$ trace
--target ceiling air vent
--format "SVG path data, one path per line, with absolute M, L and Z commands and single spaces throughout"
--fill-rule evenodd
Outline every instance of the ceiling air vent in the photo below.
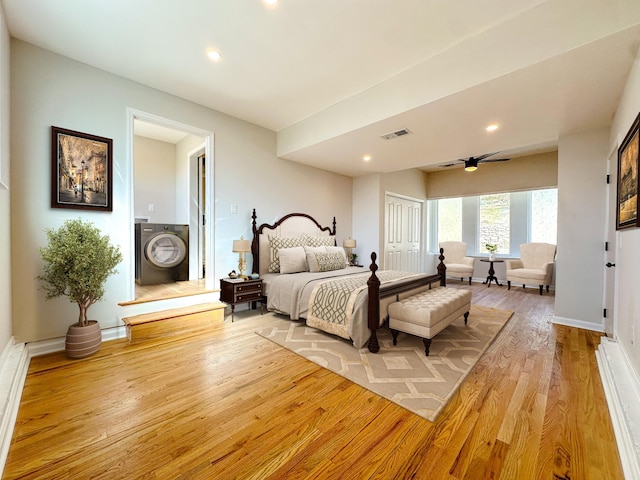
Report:
M 401 129 L 393 132 L 381 135 L 382 140 L 383 139 L 388 140 L 405 135 L 412 133 L 409 129 L 405 128 Z

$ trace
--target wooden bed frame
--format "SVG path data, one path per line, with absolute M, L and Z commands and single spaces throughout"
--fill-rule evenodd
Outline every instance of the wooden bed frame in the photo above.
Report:
M 371 264 L 369 268 L 371 275 L 367 281 L 368 303 L 368 327 L 371 333 L 368 345 L 369 351 L 376 353 L 380 350 L 376 332 L 380 322 L 380 301 L 385 298 L 396 296 L 409 290 L 438 282 L 442 286 L 446 286 L 446 280 L 443 249 L 440 248 L 439 263 L 437 269 L 438 273 L 425 277 L 381 285 L 380 281 L 376 274 L 378 267 L 376 263 L 377 257 L 375 252 L 371 252 Z M 284 216 L 272 224 L 263 223 L 258 228 L 256 210 L 253 208 L 252 221 L 253 240 L 251 246 L 253 257 L 253 273 L 259 273 L 259 262 L 260 254 L 259 237 L 265 229 L 273 230 L 292 217 L 305 217 L 314 223 L 320 231 L 325 231 L 335 236 L 336 232 L 336 219 L 333 217 L 333 228 L 321 226 L 314 218 L 309 215 L 301 213 L 291 213 Z

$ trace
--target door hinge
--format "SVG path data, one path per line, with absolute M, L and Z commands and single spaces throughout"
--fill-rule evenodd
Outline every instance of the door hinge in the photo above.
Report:
M 607 251 L 609 251 L 609 242 L 607 241 L 605 241 L 605 251 L 609 252 Z
M 605 307 L 603 310 L 603 318 L 607 318 L 607 310 Z
M 610 182 L 610 174 L 607 174 L 606 177 L 606 183 L 609 184 Z

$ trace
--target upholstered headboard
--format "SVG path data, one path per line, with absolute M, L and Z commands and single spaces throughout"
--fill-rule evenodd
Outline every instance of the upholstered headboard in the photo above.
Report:
M 281 237 L 285 238 L 306 235 L 310 237 L 320 237 L 335 236 L 336 232 L 336 221 L 334 216 L 333 221 L 333 227 L 322 227 L 312 216 L 301 213 L 292 213 L 284 216 L 272 224 L 263 223 L 258 228 L 257 223 L 256 209 L 253 209 L 252 219 L 253 239 L 251 247 L 253 256 L 253 273 L 257 273 L 262 274 L 268 272 L 269 262 L 269 236 L 274 237 Z

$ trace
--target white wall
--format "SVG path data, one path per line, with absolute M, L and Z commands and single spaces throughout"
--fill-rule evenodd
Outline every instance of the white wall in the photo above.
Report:
M 636 374 L 640 376 L 640 349 L 637 344 L 640 339 L 640 301 L 638 293 L 638 285 L 640 285 L 640 235 L 640 229 L 634 228 L 617 232 L 616 267 L 616 278 L 617 300 L 614 321 L 614 336 L 621 344 Z M 640 50 L 637 55 L 627 82 L 624 93 L 614 119 L 609 138 L 611 147 L 618 147 L 624 138 L 640 110 Z
M 10 150 L 9 106 L 10 88 L 9 76 L 10 68 L 10 42 L 3 11 L 0 4 L 0 169 L 0 234 L 0 353 L 12 336 L 11 317 L 11 259 L 10 240 L 11 236 L 10 209 L 10 192 L 4 187 L 10 187 L 9 174 Z
M 149 217 L 151 223 L 179 223 L 176 218 L 177 164 L 176 157 L 176 148 L 174 144 L 143 137 L 134 136 L 134 211 L 135 217 Z M 152 205 L 153 211 L 149 210 Z
M 352 236 L 357 242 L 357 248 L 353 251 L 358 254 L 358 262 L 363 265 L 368 266 L 371 264 L 370 256 L 373 251 L 379 256 L 381 251 L 381 240 L 380 233 L 382 217 L 384 210 L 381 206 L 380 197 L 380 174 L 367 175 L 369 176 L 358 177 L 353 179 L 353 232 Z
M 176 223 L 181 224 L 190 224 L 191 216 L 190 207 L 193 203 L 196 207 L 199 201 L 198 196 L 197 164 L 191 165 L 189 156 L 200 150 L 204 154 L 204 138 L 192 135 L 188 135 L 176 145 L 176 169 L 175 173 L 176 183 L 176 196 L 175 200 L 176 210 Z M 198 221 L 197 216 L 193 220 L 196 226 Z M 191 170 L 195 170 L 192 175 Z
M 554 151 L 545 153 L 516 158 L 506 162 L 480 163 L 478 170 L 470 173 L 461 168 L 442 169 L 428 172 L 426 179 L 427 194 L 429 199 L 434 199 L 485 194 L 532 190 L 557 186 L 558 153 Z
M 129 190 L 132 178 L 127 137 L 127 107 L 214 133 L 215 179 L 215 278 L 219 278 L 235 267 L 238 257 L 232 253 L 232 240 L 240 237 L 251 238 L 251 210 L 258 208 L 258 222 L 270 222 L 291 211 L 310 213 L 323 224 L 330 224 L 334 215 L 338 220 L 338 242 L 350 234 L 352 183 L 350 178 L 282 160 L 275 157 L 276 137 L 274 132 L 107 73 L 17 40 L 11 40 L 11 59 L 12 205 L 12 305 L 13 331 L 18 341 L 34 341 L 64 336 L 67 327 L 77 319 L 77 307 L 63 298 L 46 302 L 36 279 L 42 268 L 37 248 L 46 242 L 44 228 L 60 226 L 65 219 L 81 217 L 94 222 L 102 230 L 111 234 L 112 241 L 121 246 L 125 260 L 118 268 L 120 272 L 107 281 L 105 299 L 93 307 L 89 316 L 99 320 L 103 328 L 119 326 L 115 311 L 117 302 L 128 300 L 134 282 L 127 273 L 133 271 L 133 215 Z M 113 213 L 49 209 L 50 129 L 51 125 L 113 138 L 114 178 Z M 231 204 L 237 204 L 238 214 L 229 213 Z
M 606 196 L 606 180 L 608 151 L 608 128 L 594 131 L 560 137 L 558 152 L 558 243 L 556 267 L 556 284 L 555 321 L 559 323 L 580 326 L 594 330 L 603 331 L 603 261 Z

